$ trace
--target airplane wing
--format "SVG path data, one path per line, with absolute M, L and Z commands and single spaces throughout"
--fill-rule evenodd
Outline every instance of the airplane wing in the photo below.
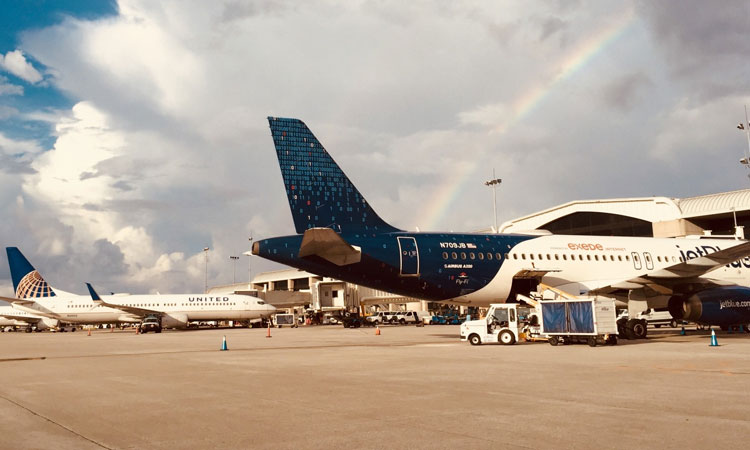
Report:
M 161 314 L 161 312 L 154 310 L 145 308 L 128 306 L 119 304 L 111 303 L 104 301 L 94 289 L 90 283 L 85 283 L 88 289 L 92 299 L 96 303 L 108 307 L 120 310 L 134 315 L 143 317 L 152 314 Z
M 701 284 L 712 285 L 721 284 L 714 280 L 699 277 L 711 271 L 750 255 L 750 240 L 741 244 L 697 258 L 690 259 L 668 267 L 645 273 L 640 276 L 591 290 L 589 294 L 607 294 L 619 290 L 629 290 L 647 287 L 653 288 L 657 292 L 668 294 L 672 293 L 675 287 L 681 284 Z
M 13 297 L 8 297 L 0 296 L 0 300 L 2 300 L 6 302 L 18 305 L 31 305 L 35 303 L 34 301 L 25 299 L 21 299 Z

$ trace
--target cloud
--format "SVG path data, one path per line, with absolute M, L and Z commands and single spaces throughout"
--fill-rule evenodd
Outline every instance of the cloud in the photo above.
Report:
M 16 85 L 9 83 L 7 77 L 0 76 L 0 95 L 23 95 L 24 91 L 22 86 Z
M 27 61 L 21 49 L 7 52 L 4 57 L 0 53 L 0 68 L 30 83 L 35 84 L 43 80 L 43 76 L 35 69 L 31 63 Z
M 742 101 L 750 103 L 747 88 L 726 80 L 747 79 L 746 44 L 720 36 L 724 6 L 693 4 L 683 25 L 654 4 L 639 3 L 632 25 L 603 34 L 603 24 L 618 23 L 621 2 L 479 2 L 473 3 L 387 2 L 203 2 L 120 0 L 117 16 L 91 20 L 68 18 L 51 27 L 23 32 L 20 47 L 42 67 L 51 85 L 76 103 L 70 111 L 23 110 L 18 119 L 52 124 L 54 145 L 45 152 L 40 144 L 23 152 L 2 152 L 3 157 L 23 168 L 5 170 L 0 178 L 0 205 L 6 213 L 0 233 L 17 241 L 66 290 L 82 290 L 81 278 L 88 277 L 107 290 L 172 292 L 203 289 L 204 247 L 210 247 L 209 284 L 231 282 L 231 255 L 247 250 L 248 240 L 294 232 L 265 116 L 297 116 L 307 123 L 381 216 L 399 226 L 459 230 L 486 228 L 492 222 L 491 193 L 483 184 L 494 168 L 504 184 L 497 190 L 500 222 L 574 199 L 647 195 L 688 195 L 745 187 L 744 173 L 733 173 L 743 141 L 726 129 L 740 119 Z M 253 259 L 254 271 L 272 268 L 273 264 Z M 112 258 L 106 270 L 98 271 L 96 258 Z M 713 29 L 696 22 L 703 13 Z M 739 44 L 739 51 L 719 49 L 728 44 Z M 729 19 L 728 28 L 736 34 L 737 22 Z

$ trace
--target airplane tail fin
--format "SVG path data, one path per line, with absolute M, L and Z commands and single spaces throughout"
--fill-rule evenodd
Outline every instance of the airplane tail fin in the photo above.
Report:
M 52 297 L 56 295 L 51 287 L 25 257 L 17 247 L 6 247 L 7 256 L 16 297 L 20 299 L 47 297 Z
M 369 231 L 388 232 L 399 231 L 380 218 L 301 119 L 268 117 L 268 119 L 297 233 L 301 234 L 311 228 L 331 228 L 338 232 L 356 232 Z

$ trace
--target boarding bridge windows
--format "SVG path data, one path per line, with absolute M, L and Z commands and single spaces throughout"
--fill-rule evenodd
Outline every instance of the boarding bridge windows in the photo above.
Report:
M 642 269 L 642 265 L 640 257 L 638 253 L 634 252 L 631 253 L 632 256 L 634 268 L 637 270 L 641 270 Z
M 653 270 L 654 266 L 652 257 L 650 253 L 648 252 L 644 252 L 644 258 L 647 270 Z

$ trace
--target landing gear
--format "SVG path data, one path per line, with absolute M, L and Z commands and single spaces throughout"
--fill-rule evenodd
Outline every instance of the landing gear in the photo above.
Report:
M 625 324 L 625 336 L 629 339 L 645 339 L 647 335 L 647 323 L 645 319 L 629 319 Z

